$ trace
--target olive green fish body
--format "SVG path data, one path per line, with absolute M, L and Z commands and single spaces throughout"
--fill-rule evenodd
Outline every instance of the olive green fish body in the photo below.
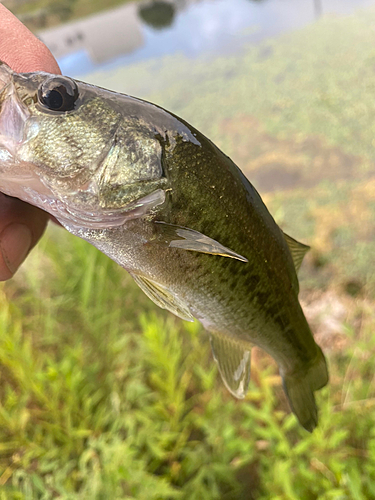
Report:
M 313 392 L 325 385 L 328 379 L 324 356 L 314 340 L 298 300 L 298 281 L 296 272 L 308 247 L 300 244 L 282 232 L 263 203 L 258 193 L 233 162 L 210 141 L 187 123 L 157 106 L 135 98 L 114 93 L 66 78 L 40 73 L 18 75 L 3 64 L 0 68 L 0 80 L 3 84 L 0 97 L 0 186 L 3 192 L 32 203 L 50 212 L 71 232 L 87 240 L 128 270 L 142 290 L 159 305 L 188 320 L 198 318 L 209 332 L 213 353 L 226 387 L 237 397 L 245 397 L 250 376 L 250 352 L 253 345 L 261 347 L 277 361 L 292 409 L 303 426 L 311 431 L 317 423 L 317 412 Z

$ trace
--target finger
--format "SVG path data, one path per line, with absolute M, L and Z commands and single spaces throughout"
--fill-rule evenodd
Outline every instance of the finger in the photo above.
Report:
M 6 63 L 17 72 L 42 71 L 53 73 L 61 73 L 58 64 L 47 47 L 39 40 L 12 14 L 0 3 L 0 59 Z
M 18 199 L 12 198 L 0 193 L 0 280 L 6 280 L 12 277 L 31 249 L 36 243 L 42 235 L 48 220 L 48 214 L 37 208 L 26 204 Z
M 0 280 L 6 280 L 11 278 L 30 250 L 42 235 L 48 220 L 49 215 L 37 208 L 27 204 L 17 199 L 8 197 L 0 193 Z M 6 63 L 17 72 L 25 72 L 42 70 L 53 73 L 60 73 L 57 63 L 45 45 L 40 41 L 14 16 L 0 3 L 0 59 Z

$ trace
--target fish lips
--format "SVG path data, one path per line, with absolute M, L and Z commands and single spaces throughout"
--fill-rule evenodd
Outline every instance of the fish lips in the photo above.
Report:
M 7 87 L 11 81 L 12 80 L 13 72 L 9 66 L 5 63 L 2 61 L 0 61 L 0 93 L 2 93 L 5 87 Z
M 22 142 L 24 137 L 24 128 L 26 121 L 29 116 L 29 112 L 27 108 L 19 99 L 16 89 L 14 79 L 14 72 L 4 63 L 0 61 L 0 172 L 6 168 L 8 160 L 14 159 L 18 148 Z

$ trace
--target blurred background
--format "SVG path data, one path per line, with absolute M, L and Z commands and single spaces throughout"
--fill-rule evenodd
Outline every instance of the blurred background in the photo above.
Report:
M 9 0 L 2 2 L 47 44 L 57 59 L 64 74 L 155 102 L 190 122 L 229 155 L 253 183 L 283 230 L 311 247 L 300 270 L 300 299 L 316 338 L 328 358 L 331 378 L 329 386 L 316 394 L 320 412 L 320 425 L 311 435 L 299 427 L 286 402 L 274 362 L 260 350 L 253 353 L 251 389 L 244 401 L 234 401 L 222 384 L 211 356 L 207 336 L 198 323 L 185 323 L 152 305 L 121 268 L 84 242 L 51 225 L 43 239 L 11 282 L 0 285 L 0 499 L 156 499 L 375 500 L 375 262 L 375 0 L 166 0 L 121 2 L 117 0 Z

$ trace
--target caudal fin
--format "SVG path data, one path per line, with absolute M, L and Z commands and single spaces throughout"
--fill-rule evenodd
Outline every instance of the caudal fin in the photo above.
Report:
M 311 433 L 317 425 L 318 421 L 318 413 L 315 401 L 314 391 L 319 390 L 327 384 L 328 380 L 328 372 L 325 358 L 320 348 L 318 346 L 318 354 L 315 362 L 310 366 L 306 372 L 295 373 L 292 375 L 284 374 L 283 379 L 283 384 L 285 392 L 288 398 L 292 410 L 295 414 L 303 427 Z

